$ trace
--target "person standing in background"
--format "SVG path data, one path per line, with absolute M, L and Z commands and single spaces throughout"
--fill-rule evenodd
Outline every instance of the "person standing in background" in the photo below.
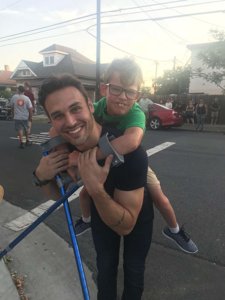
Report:
M 173 105 L 172 103 L 172 99 L 170 98 L 169 97 L 166 101 L 165 106 L 170 109 L 172 109 Z
M 217 124 L 219 115 L 220 107 L 218 100 L 218 98 L 215 98 L 211 104 L 210 106 L 211 114 L 211 125 L 213 125 Z
M 19 144 L 20 142 L 19 148 L 23 149 L 24 148 L 23 137 L 24 132 L 25 132 L 26 142 L 26 146 L 28 146 L 32 144 L 29 140 L 29 127 L 28 122 L 32 122 L 33 107 L 31 102 L 29 98 L 28 97 L 24 95 L 24 87 L 19 85 L 18 89 L 18 93 L 13 96 L 11 100 L 12 108 L 12 112 L 13 118 L 15 121 L 15 130 L 17 131 L 19 138 Z
M 194 124 L 194 118 L 195 108 L 191 99 L 188 103 L 188 105 L 186 107 L 185 115 L 186 121 L 187 123 L 195 125 Z
M 207 113 L 207 108 L 206 104 L 205 104 L 203 99 L 200 99 L 198 104 L 196 105 L 196 109 L 197 125 L 196 130 L 203 131 L 204 127 L 205 120 Z
M 35 109 L 36 111 L 35 104 L 35 99 L 34 95 L 32 91 L 32 88 L 28 82 L 25 82 L 24 85 L 24 90 L 25 88 L 24 95 L 27 96 L 29 98 L 32 104 L 33 108 L 33 114 L 35 114 Z M 31 133 L 32 121 L 29 121 L 28 124 L 29 127 L 28 132 L 29 136 Z
M 138 103 L 142 110 L 145 114 L 146 120 L 146 128 L 149 128 L 149 109 L 150 105 L 154 104 L 153 103 L 153 102 L 149 97 L 148 99 L 148 95 L 145 93 L 144 92 L 142 99 L 141 97 L 139 101 L 138 102 Z

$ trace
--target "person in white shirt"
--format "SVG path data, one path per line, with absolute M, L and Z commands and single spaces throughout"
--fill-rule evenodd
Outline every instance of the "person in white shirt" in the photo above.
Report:
M 153 104 L 153 101 L 150 99 L 149 99 L 147 94 L 143 94 L 143 96 L 138 102 L 138 103 L 142 110 L 145 114 L 146 118 L 146 127 L 147 129 L 149 127 L 148 123 L 149 125 L 149 106 Z
M 13 119 L 15 120 L 15 129 L 18 134 L 19 140 L 19 148 L 23 149 L 24 147 L 23 139 L 23 135 L 25 132 L 26 142 L 26 146 L 28 146 L 32 144 L 29 140 L 29 123 L 27 123 L 32 121 L 32 117 L 33 107 L 31 101 L 28 97 L 23 94 L 25 90 L 23 86 L 19 86 L 18 89 L 18 93 L 13 96 L 11 100 L 12 108 Z
M 168 108 L 172 109 L 172 101 L 169 97 L 166 101 L 165 106 Z

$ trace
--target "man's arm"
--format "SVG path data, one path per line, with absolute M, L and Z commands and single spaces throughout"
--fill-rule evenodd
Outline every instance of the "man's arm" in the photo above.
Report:
M 130 191 L 123 191 L 116 188 L 114 192 L 113 198 L 105 191 L 104 184 L 108 175 L 112 158 L 111 156 L 107 157 L 106 161 L 104 166 L 102 167 L 97 163 L 96 156 L 97 148 L 95 148 L 80 154 L 78 160 L 78 165 L 79 171 L 85 187 L 88 193 L 92 198 L 95 204 L 97 210 L 103 222 L 120 235 L 125 235 L 130 233 L 135 225 L 138 216 L 142 206 L 144 189 L 143 187 Z
M 103 222 L 107 225 L 119 235 L 126 235 L 130 233 L 133 229 L 135 225 L 140 211 L 142 206 L 143 198 L 144 188 L 140 188 L 135 190 L 127 191 L 123 191 L 116 189 L 112 198 L 108 195 L 103 187 L 99 187 L 88 191 L 90 196 L 91 196 L 95 204 L 97 210 Z

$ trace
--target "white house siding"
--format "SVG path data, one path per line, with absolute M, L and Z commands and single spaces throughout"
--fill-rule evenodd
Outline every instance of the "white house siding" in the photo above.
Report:
M 196 77 L 194 76 L 190 79 L 189 92 L 191 94 L 197 94 L 201 93 L 211 95 L 223 95 L 222 89 L 213 83 L 211 83 L 207 81 L 200 77 Z M 212 69 L 207 68 L 206 66 L 202 64 L 202 62 L 198 57 L 199 52 L 203 52 L 205 48 L 208 44 L 202 44 L 204 45 L 197 44 L 195 45 L 191 45 L 187 47 L 192 51 L 191 58 L 191 68 L 193 72 L 198 68 L 201 68 L 204 73 L 210 72 Z M 221 85 L 225 87 L 225 81 L 223 81 Z M 216 71 L 215 68 L 214 71 Z

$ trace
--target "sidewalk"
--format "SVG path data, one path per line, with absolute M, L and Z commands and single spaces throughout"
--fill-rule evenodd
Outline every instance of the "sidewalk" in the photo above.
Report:
M 203 133 L 206 132 L 223 133 L 225 134 L 225 124 L 221 125 L 217 125 L 205 124 L 204 126 L 204 130 L 202 131 Z M 181 127 L 174 127 L 174 129 L 180 130 L 191 131 L 195 131 L 196 133 L 195 125 L 189 124 L 184 123 Z
M 15 247 L 8 255 L 11 261 L 7 263 L 3 260 L 0 261 L 0 300 L 18 300 L 27 298 L 20 298 L 10 273 L 13 273 L 24 277 L 25 294 L 29 299 L 38 300 L 48 299 L 49 300 L 69 300 L 73 299 L 80 300 L 84 299 L 80 284 L 79 276 L 75 262 L 72 248 L 61 238 L 44 224 L 40 224 L 37 228 Z M 18 234 L 4 227 L 4 224 L 24 214 L 25 211 L 8 203 L 7 201 L 3 201 L 0 205 L 0 248 L 5 248 Z M 87 267 L 83 265 L 90 295 L 90 299 L 96 299 L 96 287 L 91 273 Z

